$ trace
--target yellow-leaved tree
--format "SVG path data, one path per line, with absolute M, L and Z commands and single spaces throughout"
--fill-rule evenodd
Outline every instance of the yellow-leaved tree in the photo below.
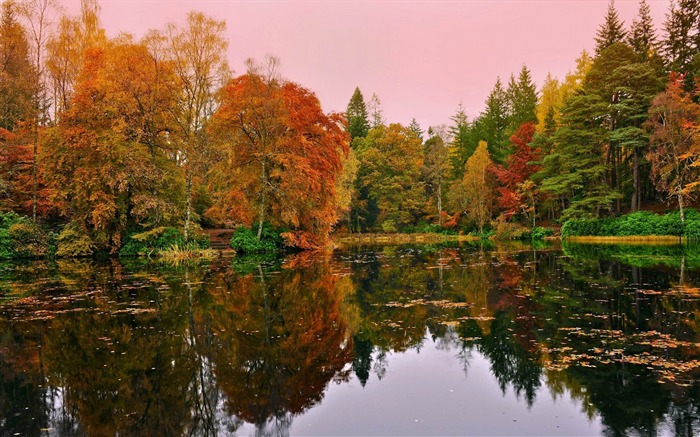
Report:
M 480 141 L 478 146 L 474 153 L 466 162 L 464 175 L 462 179 L 455 182 L 451 189 L 451 206 L 461 214 L 466 215 L 469 220 L 477 225 L 479 233 L 483 232 L 484 225 L 489 222 L 492 216 L 494 200 L 493 177 L 490 168 L 493 164 L 487 149 L 486 141 Z

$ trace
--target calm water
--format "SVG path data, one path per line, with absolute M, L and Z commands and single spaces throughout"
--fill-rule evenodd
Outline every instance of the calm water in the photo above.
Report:
M 423 247 L 348 248 L 330 255 L 299 255 L 281 259 L 223 259 L 204 265 L 171 266 L 147 261 L 63 261 L 0 265 L 0 435 L 465 435 L 690 435 L 700 433 L 700 248 L 567 246 L 563 249 L 522 247 Z

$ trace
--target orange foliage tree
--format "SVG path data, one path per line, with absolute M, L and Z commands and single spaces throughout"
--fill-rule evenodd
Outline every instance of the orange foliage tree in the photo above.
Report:
M 291 230 L 283 235 L 288 245 L 307 249 L 322 246 L 339 217 L 339 194 L 336 183 L 342 172 L 342 164 L 349 152 L 349 138 L 344 129 L 344 119 L 338 114 L 324 114 L 314 93 L 297 84 L 279 79 L 272 69 L 266 74 L 251 65 L 250 72 L 230 81 L 220 94 L 220 107 L 214 115 L 211 129 L 218 145 L 219 161 L 210 169 L 209 177 L 214 205 L 207 212 L 211 220 L 228 225 L 251 225 L 257 222 L 259 239 L 262 232 L 262 224 L 267 221 Z
M 495 165 L 492 169 L 498 180 L 499 185 L 497 189 L 498 195 L 498 203 L 505 217 L 511 217 L 526 209 L 527 197 L 524 193 L 532 190 L 523 190 L 528 185 L 523 185 L 534 173 L 540 170 L 541 166 L 532 164 L 540 158 L 541 151 L 538 147 L 533 149 L 531 145 L 535 131 L 534 123 L 529 122 L 521 125 L 509 139 L 514 148 L 514 152 L 506 158 L 504 165 Z
M 169 101 L 169 89 L 161 83 L 173 75 L 167 64 L 158 65 L 145 46 L 126 42 L 114 45 L 107 49 L 90 49 L 86 51 L 84 67 L 78 79 L 69 109 L 61 115 L 60 122 L 48 135 L 43 161 L 46 167 L 48 179 L 55 191 L 56 201 L 62 204 L 66 215 L 77 229 L 90 236 L 96 247 L 117 251 L 128 224 L 133 223 L 151 226 L 167 224 L 177 215 L 177 199 L 171 198 L 177 190 L 173 188 L 175 171 L 173 158 L 167 149 L 167 138 L 161 116 L 155 112 L 168 110 Z

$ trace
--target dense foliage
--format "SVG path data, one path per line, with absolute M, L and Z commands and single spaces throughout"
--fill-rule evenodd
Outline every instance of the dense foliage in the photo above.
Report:
M 414 118 L 407 126 L 387 121 L 376 93 L 366 102 L 360 88 L 355 88 L 345 114 L 324 113 L 314 92 L 282 77 L 277 58 L 269 57 L 263 65 L 249 59 L 246 73 L 237 76 L 228 68 L 226 23 L 193 11 L 182 21 L 151 31 L 139 40 L 126 34 L 109 39 L 101 26 L 98 0 L 82 0 L 79 16 L 62 16 L 51 27 L 52 1 L 3 1 L 0 23 L 0 211 L 31 217 L 14 231 L 27 248 L 6 252 L 20 257 L 48 253 L 29 237 L 45 226 L 55 232 L 58 256 L 84 256 L 97 252 L 143 254 L 161 248 L 162 229 L 179 229 L 181 238 L 172 234 L 167 244 L 196 247 L 200 227 L 249 228 L 262 247 L 264 223 L 287 230 L 280 236 L 288 248 L 315 249 L 327 245 L 332 232 L 453 232 L 506 235 L 537 234 L 536 228 L 578 219 L 567 230 L 585 223 L 628 223 L 611 218 L 647 209 L 668 210 L 676 207 L 686 236 L 694 223 L 685 223 L 685 211 L 700 191 L 700 118 L 698 70 L 700 66 L 699 9 L 695 0 L 672 3 L 661 33 L 656 31 L 646 0 L 640 0 L 638 17 L 627 27 L 611 2 L 595 35 L 595 54 L 581 53 L 572 71 L 560 80 L 549 74 L 539 89 L 526 65 L 506 80 L 497 77 L 478 116 L 469 118 L 460 104 L 449 125 L 422 127 Z
M 680 213 L 676 211 L 662 215 L 647 211 L 640 211 L 614 218 L 588 218 L 568 220 L 562 227 L 562 237 L 577 236 L 663 236 L 667 235 L 676 236 L 684 236 L 690 238 L 700 238 L 700 212 L 689 208 L 685 213 L 685 221 L 681 222 Z

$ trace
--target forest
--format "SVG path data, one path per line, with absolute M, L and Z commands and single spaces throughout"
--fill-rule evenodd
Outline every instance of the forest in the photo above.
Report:
M 269 245 L 305 249 L 325 247 L 336 233 L 381 232 L 459 233 L 510 238 L 545 234 L 565 223 L 565 229 L 615 234 L 619 218 L 629 214 L 627 235 L 634 235 L 639 222 L 653 234 L 656 221 L 671 221 L 668 233 L 700 236 L 700 215 L 691 209 L 700 188 L 700 0 L 673 1 L 660 28 L 652 21 L 647 0 L 640 0 L 638 14 L 628 27 L 621 21 L 612 0 L 595 33 L 595 53 L 580 52 L 570 73 L 561 79 L 549 75 L 538 88 L 526 64 L 506 80 L 497 77 L 480 116 L 469 118 L 460 104 L 448 123 L 423 129 L 415 119 L 407 126 L 385 120 L 377 94 L 367 102 L 359 88 L 352 94 L 345 113 L 325 113 L 313 91 L 283 77 L 278 59 L 248 60 L 246 73 L 234 76 L 225 57 L 228 46 L 226 22 L 192 11 L 182 24 L 168 24 L 139 38 L 124 33 L 109 39 L 100 21 L 98 0 L 82 0 L 79 16 L 63 15 L 54 0 L 4 0 L 0 20 L 0 257 L 87 256 L 100 252 L 133 256 L 171 247 L 194 250 L 208 246 L 202 228 L 238 229 L 239 247 L 254 251 Z M 649 211 L 670 213 L 661 217 Z

